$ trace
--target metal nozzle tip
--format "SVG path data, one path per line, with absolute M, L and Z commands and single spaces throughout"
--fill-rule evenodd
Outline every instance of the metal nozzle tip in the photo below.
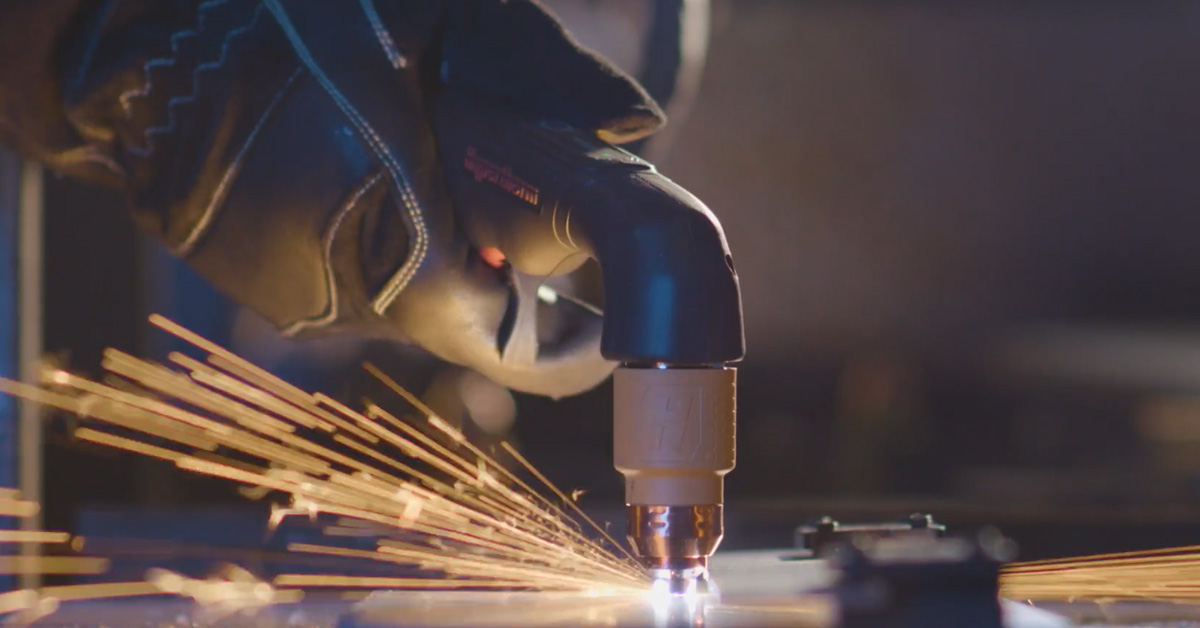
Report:
M 719 543 L 723 535 L 722 507 L 719 503 L 693 506 L 668 506 L 628 505 L 628 537 L 658 588 L 665 587 L 672 593 L 706 592 L 708 588 L 708 559 Z
M 705 559 L 699 559 L 699 563 L 689 567 L 678 566 L 672 567 L 649 566 L 648 571 L 654 583 L 653 587 L 662 589 L 671 594 L 679 595 L 708 593 L 709 589 L 709 575 Z

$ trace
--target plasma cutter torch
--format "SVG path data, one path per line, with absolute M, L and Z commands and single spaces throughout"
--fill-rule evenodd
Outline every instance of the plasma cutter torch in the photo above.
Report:
M 722 539 L 723 476 L 734 468 L 736 371 L 732 366 L 745 353 L 738 279 L 721 226 L 704 204 L 639 157 L 601 141 L 595 134 L 551 120 L 535 120 L 500 105 L 453 92 L 439 94 L 433 104 L 438 147 L 462 228 L 477 246 L 499 248 L 519 273 L 543 276 L 574 271 L 590 257 L 598 262 L 603 278 L 604 306 L 600 351 L 605 359 L 619 363 L 614 380 L 614 465 L 625 477 L 629 539 L 653 576 L 669 581 L 673 589 L 693 586 L 707 577 L 707 560 Z

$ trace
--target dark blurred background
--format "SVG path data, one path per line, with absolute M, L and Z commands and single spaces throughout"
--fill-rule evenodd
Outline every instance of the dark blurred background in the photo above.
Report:
M 705 200 L 724 224 L 743 285 L 749 355 L 740 370 L 739 463 L 728 482 L 727 547 L 786 546 L 793 526 L 823 513 L 854 520 L 890 519 L 923 509 L 953 525 L 999 524 L 1033 557 L 1199 542 L 1200 538 L 1200 147 L 1200 4 L 1188 1 L 999 3 L 815 2 L 791 0 L 730 0 L 712 3 L 706 63 L 695 95 L 683 95 L 668 145 L 654 146 L 660 169 Z M 159 311 L 309 387 L 351 392 L 363 356 L 379 361 L 495 438 L 510 436 L 557 484 L 586 489 L 585 506 L 615 513 L 623 490 L 611 463 L 611 388 L 559 402 L 519 396 L 513 413 L 508 396 L 471 377 L 393 348 L 334 341 L 299 347 L 280 342 L 252 315 L 234 308 L 151 242 L 134 233 L 118 194 L 50 178 L 47 185 L 45 346 L 74 368 L 97 375 L 100 351 L 109 345 L 152 356 L 167 349 L 144 318 Z M 83 446 L 50 427 L 45 461 L 47 526 L 72 527 L 99 511 L 234 508 L 243 502 L 229 485 L 189 477 L 161 465 Z M 641 2 L 553 2 L 583 40 L 631 65 L 648 9 Z

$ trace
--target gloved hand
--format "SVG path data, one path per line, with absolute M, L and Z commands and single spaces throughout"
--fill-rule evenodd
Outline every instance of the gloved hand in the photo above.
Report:
M 450 87 L 528 110 L 533 115 L 596 131 L 602 139 L 615 143 L 643 138 L 664 122 L 660 109 L 631 78 L 574 43 L 553 18 L 529 0 L 126 0 L 92 4 L 60 19 L 59 41 L 43 55 L 61 67 L 59 120 L 35 119 L 33 124 L 12 123 L 14 110 L 27 118 L 56 115 L 54 109 L 13 106 L 11 73 L 0 72 L 0 105 L 7 111 L 9 141 L 60 170 L 126 187 L 136 221 L 228 295 L 258 312 L 286 333 L 298 336 L 337 330 L 416 343 L 441 358 L 477 370 L 501 384 L 554 397 L 577 393 L 602 381 L 612 367 L 599 356 L 599 325 L 588 325 L 535 356 L 503 360 L 508 344 L 529 345 L 529 327 L 512 323 L 517 304 L 512 278 L 491 250 L 488 264 L 455 224 L 470 207 L 451 207 L 440 169 L 428 112 L 432 94 Z M 34 89 L 41 101 L 55 103 L 53 90 Z

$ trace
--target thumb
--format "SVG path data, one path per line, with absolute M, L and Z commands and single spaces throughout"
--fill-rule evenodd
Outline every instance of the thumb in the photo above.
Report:
M 633 141 L 649 135 L 665 123 L 665 116 L 658 104 L 630 77 L 594 53 L 580 46 L 546 10 L 533 0 L 454 0 L 449 6 L 442 47 L 443 59 L 442 78 L 453 87 L 478 92 L 540 115 L 562 121 L 579 128 L 596 130 L 601 139 L 614 143 Z

